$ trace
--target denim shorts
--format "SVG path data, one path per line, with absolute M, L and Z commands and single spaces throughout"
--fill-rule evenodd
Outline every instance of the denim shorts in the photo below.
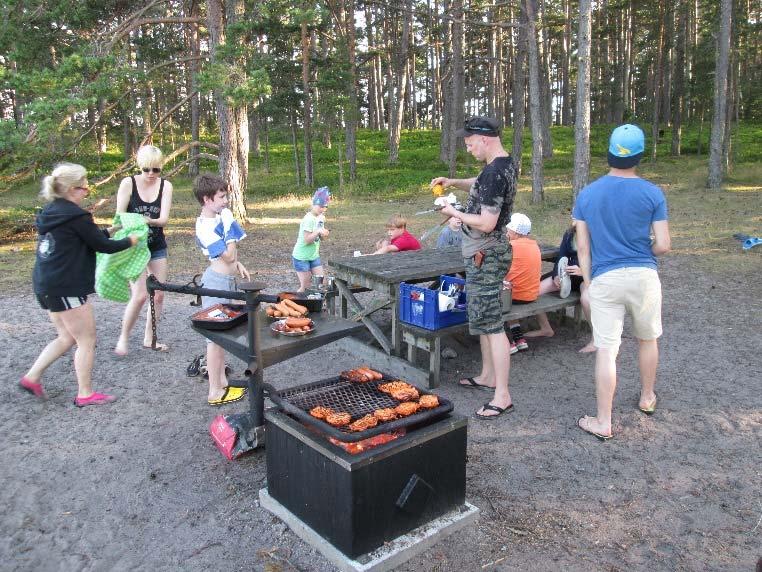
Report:
M 322 266 L 322 263 L 320 257 L 310 261 L 303 261 L 292 257 L 293 265 L 294 269 L 298 272 L 309 272 L 313 269 Z
M 237 291 L 235 276 L 222 274 L 215 271 L 208 267 L 203 274 L 201 281 L 203 288 L 228 291 Z M 208 308 L 218 303 L 227 304 L 231 303 L 231 299 L 214 297 L 202 296 L 202 309 Z
M 151 251 L 150 254 L 150 260 L 165 259 L 167 258 L 167 254 L 168 252 L 167 248 L 163 248 L 155 251 Z

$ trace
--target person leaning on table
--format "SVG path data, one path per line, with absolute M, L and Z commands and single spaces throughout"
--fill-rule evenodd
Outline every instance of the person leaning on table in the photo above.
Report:
M 481 407 L 474 415 L 479 420 L 492 420 L 504 413 L 514 411 L 508 387 L 510 364 L 510 345 L 503 327 L 500 293 L 503 278 L 509 267 L 510 246 L 503 234 L 503 229 L 510 218 L 516 191 L 517 173 L 512 159 L 502 146 L 498 121 L 488 117 L 472 117 L 456 135 L 464 137 L 467 150 L 478 160 L 487 163 L 477 177 L 468 179 L 453 179 L 438 177 L 431 181 L 431 185 L 453 186 L 470 193 L 463 213 L 449 204 L 441 210 L 442 215 L 456 217 L 462 221 L 462 252 L 466 269 L 466 290 L 468 298 L 469 333 L 480 336 L 482 368 L 478 376 L 460 380 L 460 385 L 467 388 L 495 390 L 493 399 Z
M 595 369 L 597 416 L 581 416 L 577 423 L 582 430 L 604 441 L 613 437 L 611 420 L 613 400 L 616 387 L 616 364 L 626 312 L 631 315 L 635 335 L 639 342 L 640 390 L 639 409 L 648 416 L 655 411 L 657 399 L 654 389 L 658 362 L 658 339 L 662 333 L 661 312 L 662 292 L 657 270 L 656 256 L 667 253 L 671 247 L 668 225 L 666 200 L 660 188 L 638 176 L 635 171 L 644 151 L 644 133 L 636 125 L 622 125 L 612 131 L 608 153 L 609 173 L 585 187 L 577 197 L 572 216 L 576 219 L 577 249 L 585 286 L 588 287 L 594 342 L 597 348 Z
M 37 216 L 38 242 L 33 277 L 34 292 L 41 307 L 46 310 L 59 336 L 44 348 L 32 366 L 19 382 L 20 387 L 38 397 L 45 399 L 46 395 L 40 380 L 47 368 L 76 344 L 74 363 L 79 390 L 73 403 L 78 407 L 110 403 L 117 399 L 111 395 L 94 392 L 91 379 L 95 352 L 96 330 L 93 310 L 87 296 L 95 292 L 95 252 L 115 253 L 136 245 L 138 241 L 136 234 L 120 240 L 109 240 L 109 232 L 116 231 L 115 226 L 105 231 L 96 226 L 91 213 L 79 206 L 89 193 L 86 168 L 75 164 L 63 163 L 56 166 L 51 175 L 44 177 L 41 195 L 48 203 Z

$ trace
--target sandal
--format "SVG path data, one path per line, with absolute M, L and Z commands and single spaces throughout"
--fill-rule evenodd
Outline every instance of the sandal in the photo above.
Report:
M 504 413 L 512 413 L 514 410 L 514 406 L 512 403 L 504 408 L 498 407 L 500 406 L 493 405 L 488 402 L 482 406 L 482 411 L 493 411 L 498 412 L 494 415 L 484 415 L 483 413 L 479 413 L 478 411 L 474 413 L 475 418 L 482 420 L 492 420 L 500 416 Z
M 240 387 L 235 387 L 228 385 L 225 389 L 224 393 L 220 398 L 212 400 L 208 400 L 208 404 L 214 406 L 219 406 L 239 401 L 243 399 L 248 389 Z
M 477 383 L 473 377 L 467 377 L 469 378 L 464 378 L 459 381 L 458 384 L 461 387 L 472 389 L 478 389 L 486 391 L 491 391 L 495 389 L 494 387 L 487 386 L 483 384 Z M 465 381 L 468 383 L 461 383 Z
M 649 416 L 653 415 L 655 412 L 658 399 L 658 394 L 654 391 L 655 398 L 651 405 L 646 407 L 642 407 L 638 405 L 639 410 L 643 413 Z
M 41 383 L 33 381 L 24 376 L 21 379 L 19 383 L 19 387 L 23 390 L 28 392 L 39 398 L 44 399 L 48 398 Z
M 117 398 L 112 395 L 102 394 L 96 392 L 87 397 L 77 397 L 73 400 L 75 405 L 80 408 L 85 407 L 91 405 L 97 405 L 106 404 L 114 402 Z
M 588 419 L 588 416 L 581 416 L 577 421 L 577 425 L 580 429 L 589 434 L 595 436 L 599 440 L 604 442 L 613 438 L 613 434 L 605 435 L 594 431 L 581 425 L 581 421 L 584 419 Z

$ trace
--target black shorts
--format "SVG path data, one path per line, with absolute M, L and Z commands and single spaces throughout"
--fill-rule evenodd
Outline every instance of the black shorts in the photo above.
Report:
M 79 297 L 65 297 L 45 295 L 41 295 L 37 294 L 36 297 L 38 302 L 42 308 L 51 312 L 63 312 L 84 305 L 87 301 L 87 296 Z

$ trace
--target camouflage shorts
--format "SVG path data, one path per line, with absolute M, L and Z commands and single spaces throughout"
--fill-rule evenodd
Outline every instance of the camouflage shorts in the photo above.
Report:
M 469 331 L 470 335 L 482 335 L 503 332 L 502 309 L 500 294 L 503 280 L 509 268 L 509 255 L 511 251 L 510 244 L 502 243 L 497 246 L 487 250 L 480 268 L 475 267 L 473 258 L 465 258 L 466 274 L 466 285 Z

